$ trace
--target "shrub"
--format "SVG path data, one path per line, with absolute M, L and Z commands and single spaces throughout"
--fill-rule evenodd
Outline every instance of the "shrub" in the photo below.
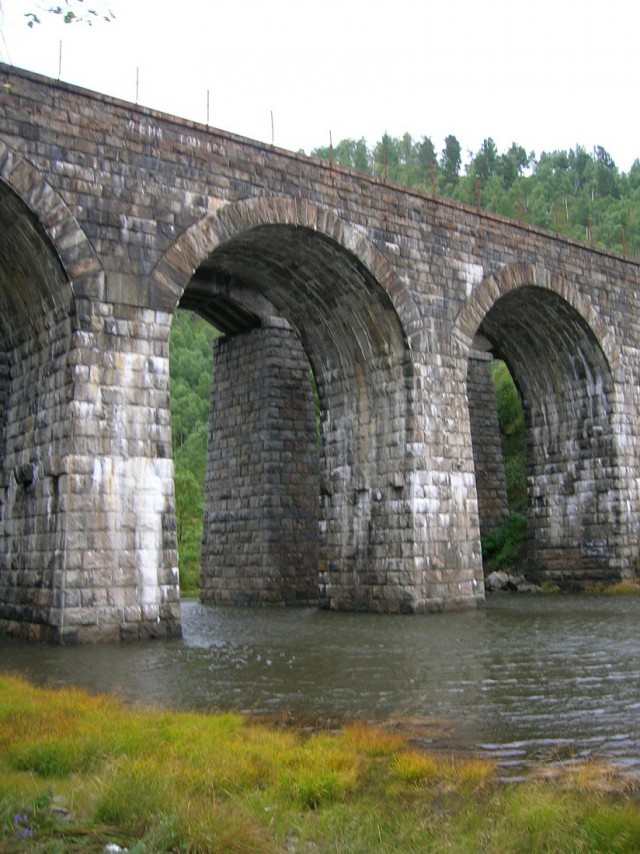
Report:
M 485 565 L 490 564 L 491 568 L 506 570 L 513 568 L 517 560 L 527 529 L 527 518 L 519 514 L 512 514 L 507 521 L 504 526 L 482 538 L 482 554 Z

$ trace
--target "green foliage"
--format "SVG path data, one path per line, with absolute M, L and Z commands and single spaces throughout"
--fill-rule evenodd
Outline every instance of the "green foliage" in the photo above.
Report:
M 170 364 L 172 411 L 172 428 L 174 453 L 183 447 L 200 427 L 207 424 L 210 401 L 212 370 L 211 341 L 220 334 L 203 320 L 191 312 L 178 311 L 173 321 L 170 345 Z M 197 477 L 199 472 L 193 471 Z
M 457 185 L 461 164 L 461 147 L 459 142 L 455 136 L 450 135 L 445 138 L 445 146 L 442 152 L 441 164 L 443 181 L 441 183 L 441 192 L 446 195 Z
M 198 484 L 203 485 L 205 476 L 206 464 L 206 454 L 208 434 L 208 425 L 205 420 L 194 422 L 192 431 L 188 434 L 182 444 L 175 447 L 174 456 L 177 472 L 188 471 L 192 474 Z M 208 419 L 208 409 L 200 416 L 204 419 Z
M 371 158 L 365 139 L 355 140 L 347 138 L 338 143 L 333 152 L 330 146 L 315 148 L 312 154 L 316 157 L 334 162 L 343 167 L 352 169 L 362 172 L 369 172 L 371 164 Z
M 202 526 L 204 503 L 203 480 L 197 480 L 190 469 L 176 463 L 175 485 L 177 528 L 177 535 L 179 555 L 180 588 L 183 596 L 197 595 L 201 556 Z
M 200 550 L 204 501 L 204 486 L 212 375 L 212 356 L 211 343 L 220 333 L 192 312 L 178 311 L 173 322 L 170 345 L 171 410 L 175 479 L 177 530 L 180 565 L 180 585 L 183 596 L 196 594 L 200 563 Z
M 527 502 L 526 462 L 526 440 L 524 418 L 520 397 L 512 377 L 505 363 L 500 360 L 494 360 L 492 368 L 495 390 L 498 419 L 500 428 L 503 456 L 505 467 L 507 494 L 510 510 L 515 511 L 525 509 Z
M 611 585 L 605 586 L 602 592 L 606 595 L 615 596 L 640 595 L 640 582 L 636 579 L 626 579 Z
M 83 0 L 64 0 L 64 4 L 56 4 L 41 9 L 42 12 L 59 16 L 66 24 L 79 23 L 84 23 L 90 26 L 97 21 L 110 22 L 116 18 L 111 10 L 105 7 L 101 0 L 95 0 L 91 6 L 86 5 Z M 40 24 L 41 20 L 35 12 L 25 12 L 28 27 L 33 28 L 35 24 Z
M 504 526 L 482 538 L 482 550 L 483 560 L 491 569 L 508 570 L 514 566 L 517 560 L 518 554 L 527 531 L 527 518 L 518 514 L 512 514 L 507 521 Z

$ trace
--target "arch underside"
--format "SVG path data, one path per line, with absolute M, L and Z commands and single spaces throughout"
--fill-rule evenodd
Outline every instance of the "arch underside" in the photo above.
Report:
M 71 340 L 72 291 L 66 272 L 47 234 L 34 213 L 10 187 L 0 181 L 0 625 L 13 631 L 19 625 L 21 633 L 47 634 L 60 604 L 57 594 L 63 563 L 63 487 L 55 460 L 61 457 L 66 430 L 63 426 L 68 419 L 71 387 L 66 374 L 66 359 Z
M 615 438 L 615 384 L 610 366 L 590 325 L 564 298 L 548 289 L 530 286 L 509 291 L 494 303 L 477 330 L 491 342 L 494 355 L 506 361 L 521 395 L 527 433 L 528 516 L 527 569 L 531 578 L 545 578 L 569 585 L 620 577 L 622 562 L 621 482 Z
M 398 600 L 398 577 L 404 578 L 407 588 L 415 585 L 407 555 L 412 535 L 399 499 L 402 490 L 411 371 L 403 329 L 388 295 L 357 257 L 326 236 L 296 225 L 257 225 L 222 243 L 201 263 L 186 288 L 180 305 L 193 309 L 232 335 L 255 342 L 271 340 L 271 350 L 259 350 L 264 359 L 276 359 L 275 373 L 289 370 L 274 356 L 273 336 L 290 334 L 300 343 L 307 368 L 296 368 L 307 381 L 300 381 L 295 406 L 312 421 L 305 450 L 319 457 L 313 497 L 288 494 L 284 502 L 311 501 L 315 543 L 305 547 L 317 556 L 311 600 L 319 594 L 327 607 L 396 610 L 412 606 Z M 294 469 L 303 441 L 298 433 L 293 441 L 284 418 L 277 415 L 265 426 L 268 411 L 283 413 L 268 397 L 272 382 L 261 378 L 257 405 L 263 407 L 262 439 L 281 449 L 290 440 L 299 448 L 271 461 L 272 477 L 279 479 L 286 459 Z M 228 544 L 216 550 L 216 566 L 204 566 L 203 572 L 219 576 L 219 590 L 232 573 L 229 563 L 239 562 L 238 546 L 238 525 L 225 503 L 226 527 L 218 525 L 215 536 Z M 228 482 L 243 476 L 231 464 L 220 467 L 220 455 L 229 452 L 210 448 L 209 473 L 213 455 L 218 454 L 217 477 Z M 313 420 L 313 402 L 310 393 L 309 364 L 317 385 L 321 416 L 319 445 Z M 265 489 L 263 475 L 270 465 L 253 461 L 255 489 Z M 217 388 L 214 374 L 214 409 L 230 402 Z M 220 520 L 219 508 L 211 506 L 213 492 L 209 484 L 208 513 Z M 269 602 L 269 595 L 254 593 L 240 600 Z M 273 392 L 281 397 L 294 395 L 292 382 L 286 392 Z M 266 546 L 257 551 L 256 562 L 264 559 Z M 209 598 L 228 602 L 222 592 Z M 246 371 L 241 382 L 248 382 Z
M 36 218 L 13 190 L 0 181 L 0 344 L 5 352 L 41 331 L 51 317 L 70 313 L 71 291 L 65 271 L 46 233 Z

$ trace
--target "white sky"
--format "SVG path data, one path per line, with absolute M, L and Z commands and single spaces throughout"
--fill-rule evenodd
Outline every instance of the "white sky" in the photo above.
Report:
M 41 14 L 42 25 L 29 30 L 23 13 L 49 5 L 43 0 L 2 0 L 0 59 L 57 78 L 61 39 L 63 80 L 134 102 L 139 67 L 139 103 L 204 123 L 210 90 L 210 125 L 271 143 L 271 110 L 274 116 L 274 144 L 293 150 L 313 148 L 348 137 L 378 141 L 385 131 L 396 137 L 408 131 L 416 140 L 427 134 L 440 152 L 447 133 L 456 134 L 464 151 L 477 151 L 485 137 L 492 136 L 501 152 L 516 142 L 536 152 L 603 145 L 623 172 L 640 156 L 640 0 L 438 0 L 328 0 L 313 3 L 301 0 L 96 0 L 93 5 L 111 8 L 117 18 L 111 23 L 65 25 L 57 16 Z

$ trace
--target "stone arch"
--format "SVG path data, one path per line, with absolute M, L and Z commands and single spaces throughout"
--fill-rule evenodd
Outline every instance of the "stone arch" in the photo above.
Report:
M 552 273 L 541 264 L 531 265 L 522 264 L 506 268 L 495 276 L 485 278 L 472 294 L 459 313 L 454 323 L 452 335 L 452 354 L 457 357 L 466 357 L 473 346 L 473 340 L 484 318 L 492 306 L 502 297 L 520 288 L 536 287 L 552 291 L 568 303 L 592 331 L 613 373 L 622 369 L 622 358 L 613 333 L 607 326 L 588 298 L 582 295 L 576 286 L 565 277 Z
M 227 204 L 222 203 L 216 210 L 187 229 L 162 256 L 152 274 L 163 305 L 175 309 L 187 284 L 205 258 L 220 245 L 238 234 L 264 225 L 278 225 L 304 228 L 327 237 L 356 257 L 388 294 L 403 322 L 409 338 L 412 332 L 421 322 L 420 315 L 408 290 L 402 287 L 385 257 L 368 239 L 363 230 L 345 221 L 332 211 L 301 198 L 278 196 L 253 198 Z
M 0 187 L 3 183 L 23 204 L 33 217 L 35 227 L 46 240 L 60 265 L 70 285 L 70 296 L 97 295 L 96 288 L 100 287 L 101 265 L 89 240 L 65 202 L 37 170 L 20 154 L 0 138 Z M 48 300 L 45 295 L 44 304 L 50 303 L 58 305 L 66 299 L 61 295 L 51 295 Z
M 314 577 L 323 576 L 321 596 L 328 607 L 411 611 L 411 589 L 416 601 L 420 598 L 411 563 L 411 503 L 403 501 L 413 371 L 407 327 L 417 323 L 417 311 L 382 254 L 370 243 L 363 231 L 339 218 L 336 214 L 299 198 L 253 198 L 222 207 L 187 230 L 165 254 L 152 274 L 164 305 L 175 308 L 180 300 L 207 316 L 207 302 L 220 292 L 240 310 L 235 344 L 225 343 L 223 357 L 249 349 L 253 354 L 245 363 L 272 360 L 274 374 L 282 374 L 284 361 L 273 356 L 273 341 L 282 339 L 281 352 L 293 352 L 294 344 L 284 345 L 285 328 L 301 345 L 315 376 L 322 413 L 319 491 L 321 509 L 317 532 L 318 559 Z M 220 584 L 230 584 L 234 566 L 248 566 L 255 555 L 254 580 L 277 577 L 280 565 L 265 569 L 265 555 L 279 523 L 265 522 L 265 537 L 257 547 L 255 537 L 238 545 L 241 528 L 261 514 L 256 495 L 244 495 L 245 504 L 234 503 L 233 473 L 227 470 L 217 478 L 227 484 L 216 505 L 209 506 L 205 526 L 219 541 L 226 536 L 227 552 L 238 553 L 220 569 L 214 601 L 265 602 L 270 598 L 245 577 L 239 591 L 220 590 Z M 259 484 L 274 467 L 254 458 L 248 483 Z M 225 388 L 245 388 L 247 374 L 225 381 Z M 234 439 L 251 418 L 239 414 L 230 439 Z M 279 449 L 290 440 L 279 435 L 270 445 Z M 269 383 L 264 380 L 254 393 L 264 393 Z M 284 450 L 283 454 L 295 460 L 298 451 Z M 269 431 L 281 430 L 280 423 L 270 422 Z M 289 507 L 297 504 L 296 496 L 287 496 Z M 276 404 L 263 409 L 277 411 Z
M 521 394 L 527 432 L 528 531 L 526 568 L 532 578 L 546 578 L 569 586 L 614 579 L 632 571 L 624 497 L 627 490 L 625 467 L 621 465 L 618 441 L 624 397 L 622 359 L 612 333 L 592 305 L 572 283 L 538 265 L 510 268 L 482 283 L 459 314 L 455 324 L 452 345 L 455 355 L 462 358 L 469 377 L 477 374 L 478 353 L 473 351 L 478 340 L 507 364 Z

